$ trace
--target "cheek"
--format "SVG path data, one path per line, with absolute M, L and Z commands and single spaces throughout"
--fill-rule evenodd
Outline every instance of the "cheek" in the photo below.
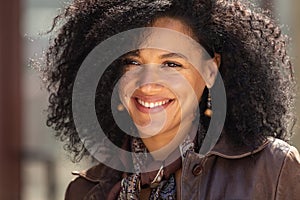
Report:
M 135 89 L 135 87 L 134 80 L 129 76 L 123 75 L 119 81 L 118 83 L 118 87 L 119 99 L 120 99 L 122 104 L 124 105 L 127 110 L 128 112 L 129 110 L 129 108 L 130 98 L 133 93 Z
M 203 79 L 201 78 L 196 81 L 198 82 L 195 82 L 195 86 L 194 89 L 198 99 L 199 102 L 200 100 L 202 95 L 205 87 L 205 83 Z
M 195 70 L 191 73 L 190 73 L 185 76 L 189 83 L 193 89 L 198 100 L 199 101 L 203 93 L 203 91 L 205 87 L 205 83 L 203 79 L 199 73 L 199 72 Z

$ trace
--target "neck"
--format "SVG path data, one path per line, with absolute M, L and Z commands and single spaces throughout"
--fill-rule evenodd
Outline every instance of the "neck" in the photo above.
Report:
M 185 126 L 178 126 L 168 131 L 163 132 L 147 138 L 142 138 L 143 142 L 155 160 L 165 160 L 171 152 L 172 153 L 179 146 L 191 129 L 191 124 L 189 124 Z
M 156 151 L 164 147 L 170 143 L 174 138 L 179 128 L 178 127 L 173 131 L 166 132 L 162 133 L 159 133 L 154 136 L 153 136 L 146 138 L 142 138 L 143 141 L 147 148 L 150 152 Z

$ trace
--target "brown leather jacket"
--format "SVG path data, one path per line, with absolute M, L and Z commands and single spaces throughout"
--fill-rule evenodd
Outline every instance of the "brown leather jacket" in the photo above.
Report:
M 254 151 L 250 151 L 246 148 L 234 148 L 227 143 L 225 139 L 221 139 L 209 154 L 202 159 L 197 153 L 189 152 L 183 164 L 181 183 L 181 200 L 188 200 L 192 199 L 211 200 L 247 199 L 270 200 L 293 200 L 300 199 L 300 159 L 298 151 L 293 147 L 282 141 L 277 139 L 270 139 Z M 122 173 L 100 164 L 84 172 L 77 173 L 78 177 L 70 183 L 67 189 L 65 199 L 68 200 L 104 200 L 110 189 L 121 177 Z

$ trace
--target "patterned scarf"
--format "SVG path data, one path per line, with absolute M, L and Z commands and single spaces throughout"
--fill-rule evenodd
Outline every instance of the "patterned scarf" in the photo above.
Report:
M 149 175 L 149 177 L 145 178 L 146 174 L 142 174 L 142 169 L 145 165 L 145 161 L 149 160 L 149 153 L 147 149 L 141 139 L 133 137 L 131 140 L 131 148 L 133 151 L 133 162 L 136 173 L 128 176 L 122 179 L 121 184 L 121 190 L 118 197 L 118 200 L 139 200 L 139 198 L 142 186 L 141 185 L 142 182 L 148 182 L 143 179 L 149 180 L 149 179 L 153 180 L 153 175 L 155 176 L 159 171 L 152 172 L 152 175 Z M 184 158 L 188 150 L 194 151 L 194 144 L 188 136 L 179 147 L 180 152 L 182 157 L 172 163 L 169 168 L 170 174 L 158 183 L 157 187 L 151 189 L 149 200 L 159 200 L 157 199 L 176 200 L 176 192 L 175 171 L 181 167 L 181 159 L 185 159 Z M 178 167 L 172 167 L 176 165 Z M 180 164 L 177 162 L 180 161 Z

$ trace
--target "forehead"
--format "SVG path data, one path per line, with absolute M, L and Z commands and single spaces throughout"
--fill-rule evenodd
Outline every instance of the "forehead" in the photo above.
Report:
M 199 59 L 203 57 L 202 56 L 204 52 L 202 46 L 189 35 L 189 30 L 181 22 L 177 21 L 170 23 L 169 24 L 167 19 L 166 21 L 157 22 L 160 26 L 151 27 L 151 29 L 146 31 L 142 33 L 142 35 L 139 39 L 138 49 L 155 49 L 160 51 L 152 51 L 152 53 L 159 54 L 167 52 L 176 54 L 187 59 L 191 64 L 195 64 L 196 67 L 199 63 Z M 166 24 L 166 27 L 161 25 Z M 151 51 L 146 51 L 149 52 Z
M 202 49 L 198 43 L 194 33 L 193 34 L 192 28 L 187 25 L 184 21 L 176 18 L 168 17 L 159 17 L 152 22 L 151 26 L 153 29 L 144 33 L 140 39 L 140 43 L 139 47 L 140 49 L 145 48 L 154 48 L 164 50 L 175 53 L 181 53 L 187 57 L 189 56 L 185 54 L 191 54 L 191 52 L 198 51 Z
M 189 59 L 184 55 L 179 52 L 171 52 L 164 50 L 158 49 L 148 48 L 146 49 L 140 49 L 133 51 L 129 52 L 124 56 L 127 57 L 140 57 L 157 58 L 163 59 L 168 58 L 179 58 L 187 60 Z
M 152 26 L 155 27 L 165 28 L 179 32 L 184 34 L 196 40 L 197 40 L 195 35 L 193 32 L 192 28 L 187 25 L 187 24 L 183 22 L 184 21 L 179 19 L 168 17 L 160 17 L 153 22 Z

